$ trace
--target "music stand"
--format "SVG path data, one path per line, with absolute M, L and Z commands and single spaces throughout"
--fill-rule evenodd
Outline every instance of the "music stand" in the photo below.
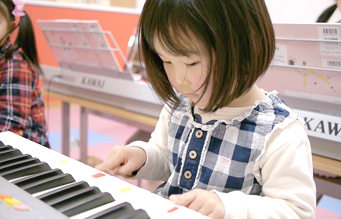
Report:
M 51 49 L 53 56 L 61 68 L 75 71 L 125 79 L 130 80 L 137 81 L 141 79 L 141 75 L 133 73 L 115 39 L 110 31 L 103 31 L 98 21 L 94 20 L 70 20 L 58 19 L 56 20 L 38 20 L 37 22 L 42 30 L 47 41 Z M 116 57 L 117 56 L 124 62 L 125 68 L 121 68 Z

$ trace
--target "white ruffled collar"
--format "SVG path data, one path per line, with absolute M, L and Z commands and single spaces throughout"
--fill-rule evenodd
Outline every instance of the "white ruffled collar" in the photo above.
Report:
M 216 120 L 218 121 L 214 124 L 218 124 L 223 122 L 227 124 L 231 124 L 235 121 L 239 121 L 239 122 L 250 116 L 252 112 L 257 106 L 262 105 L 272 105 L 272 101 L 269 96 L 274 96 L 278 94 L 279 93 L 275 90 L 270 92 L 267 92 L 262 89 L 261 90 L 267 95 L 261 100 L 259 100 L 255 102 L 253 106 L 247 107 L 242 107 L 238 108 L 234 107 L 224 107 L 219 109 L 215 112 L 212 114 L 222 115 L 220 116 L 226 115 L 230 115 L 234 112 L 238 111 L 243 113 L 235 117 L 228 120 Z M 193 118 L 192 107 L 193 103 L 190 99 L 186 98 L 185 97 L 186 105 L 186 115 L 193 119 L 192 120 L 193 124 L 200 125 L 200 126 L 204 125 L 200 123 L 199 124 L 195 124 L 197 123 Z

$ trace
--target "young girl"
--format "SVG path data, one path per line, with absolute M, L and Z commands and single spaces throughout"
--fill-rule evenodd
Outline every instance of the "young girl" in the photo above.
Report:
M 34 35 L 30 18 L 23 9 L 24 3 L 20 0 L 0 0 L 0 83 L 0 131 L 11 131 L 19 135 L 29 139 L 49 148 L 48 140 L 46 134 L 47 128 L 44 115 L 44 105 L 40 89 L 38 85 L 39 75 L 41 71 L 37 59 L 37 55 Z M 18 27 L 18 35 L 13 46 L 9 38 L 11 34 Z M 16 17 L 19 21 L 19 24 L 16 24 Z
M 315 218 L 315 185 L 313 179 L 310 144 L 303 126 L 304 122 L 281 100 L 277 97 L 275 91 L 267 92 L 257 87 L 255 82 L 267 69 L 273 57 L 275 47 L 274 30 L 264 0 L 147 0 L 143 9 L 139 24 L 141 39 L 141 47 L 150 83 L 159 96 L 167 103 L 162 111 L 157 125 L 148 142 L 137 141 L 125 146 L 114 146 L 106 162 L 96 167 L 101 170 L 109 170 L 124 177 L 143 178 L 149 180 L 164 180 L 165 184 L 158 188 L 155 192 L 163 197 L 213 218 L 291 218 Z

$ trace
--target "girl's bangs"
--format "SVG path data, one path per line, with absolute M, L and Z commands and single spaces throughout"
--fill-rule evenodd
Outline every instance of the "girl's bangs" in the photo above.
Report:
M 157 8 L 149 21 L 144 23 L 144 29 L 143 33 L 146 38 L 150 48 L 155 52 L 155 40 L 157 40 L 165 51 L 173 55 L 180 56 L 188 56 L 191 54 L 196 54 L 200 51 L 198 47 L 198 40 L 194 36 L 193 31 L 189 27 L 193 27 L 194 23 L 191 19 L 188 13 L 183 13 L 183 11 L 187 10 L 184 4 L 171 5 L 167 4 L 167 1 L 163 1 L 163 3 L 158 4 Z
M 197 48 L 198 44 L 196 43 L 197 41 L 193 35 L 194 34 L 190 34 L 188 30 L 183 29 L 178 26 L 174 27 L 168 26 L 170 28 L 162 30 L 157 30 L 152 40 L 153 40 L 151 45 L 154 51 L 155 51 L 154 44 L 155 46 L 155 40 L 159 40 L 158 41 L 163 49 L 170 54 L 177 56 L 189 56 L 192 54 L 199 54 L 199 49 Z

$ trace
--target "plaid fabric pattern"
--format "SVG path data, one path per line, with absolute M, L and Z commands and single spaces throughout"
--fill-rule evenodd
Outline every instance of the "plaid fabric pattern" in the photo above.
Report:
M 18 51 L 14 52 L 11 57 L 5 57 L 5 52 L 9 49 L 11 45 L 10 41 L 7 41 L 1 49 L 0 52 L 0 83 L 1 81 L 0 90 L 0 131 L 11 131 L 19 135 L 45 146 L 49 147 L 48 139 L 46 135 L 47 127 L 45 122 L 44 105 L 40 89 L 38 86 L 38 74 L 25 59 L 24 61 L 22 54 Z
M 275 125 L 284 122 L 285 119 L 292 116 L 290 109 L 275 95 L 270 94 L 253 109 L 250 115 L 244 115 L 243 118 L 227 121 L 211 121 L 205 124 L 201 124 L 201 119 L 199 115 L 192 116 L 191 101 L 186 98 L 183 98 L 181 105 L 173 110 L 171 116 L 168 129 L 168 157 L 171 164 L 171 176 L 162 188 L 154 191 L 165 198 L 173 194 L 180 194 L 198 188 L 206 190 L 216 190 L 225 193 L 236 190 L 242 191 L 246 194 L 261 195 L 261 172 L 258 166 L 257 160 L 260 156 L 265 144 L 265 136 L 271 133 Z

